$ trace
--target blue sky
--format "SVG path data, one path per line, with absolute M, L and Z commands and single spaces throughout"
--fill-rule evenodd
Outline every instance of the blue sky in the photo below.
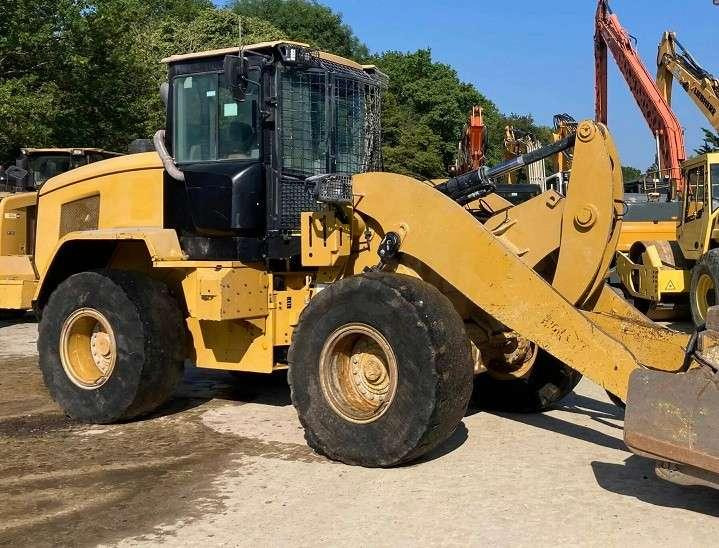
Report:
M 594 117 L 594 69 L 593 52 L 594 0 L 506 0 L 502 2 L 483 0 L 458 0 L 441 2 L 434 0 L 320 0 L 343 15 L 345 20 L 372 51 L 407 50 L 431 47 L 434 59 L 454 65 L 462 79 L 473 83 L 505 112 L 532 113 L 539 123 L 551 125 L 553 113 L 566 112 L 578 119 Z M 679 39 L 703 66 L 715 74 L 719 74 L 719 58 L 713 56 L 719 32 L 719 6 L 714 6 L 711 0 L 612 0 L 611 6 L 630 33 L 637 38 L 639 51 L 651 74 L 656 72 L 656 48 L 663 30 L 676 30 Z M 609 124 L 617 143 L 623 164 L 645 169 L 655 160 L 653 139 L 620 74 L 610 59 L 609 80 Z M 673 107 L 684 128 L 688 153 L 701 144 L 700 129 L 709 125 L 686 94 L 675 84 Z

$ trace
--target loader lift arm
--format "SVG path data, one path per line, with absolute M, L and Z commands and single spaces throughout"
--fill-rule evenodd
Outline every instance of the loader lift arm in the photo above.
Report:
M 713 372 L 696 365 L 687 371 L 688 337 L 652 323 L 604 284 L 604 279 L 621 230 L 623 186 L 619 158 L 605 126 L 587 121 L 579 124 L 576 135 L 502 164 L 459 176 L 433 188 L 400 175 L 367 173 L 353 177 L 353 191 L 357 197 L 354 208 L 366 226 L 379 226 L 384 235 L 392 233 L 398 244 L 398 261 L 409 269 L 415 260 L 453 287 L 474 305 L 628 403 L 625 440 L 633 452 L 672 462 L 674 476 L 684 473 L 696 478 L 696 469 L 719 475 L 719 448 L 707 432 L 705 416 L 719 407 L 719 390 L 711 380 Z M 492 192 L 492 180 L 522 166 L 526 162 L 561 152 L 574 144 L 575 156 L 566 198 L 549 191 L 518 206 L 500 212 L 482 224 L 462 207 L 471 197 L 482 202 Z M 380 191 L 390 185 L 401 199 L 388 203 Z M 546 271 L 547 256 L 554 257 L 554 271 Z M 700 390 L 701 404 L 685 394 Z M 657 429 L 662 422 L 673 426 Z M 682 429 L 674 427 L 681 418 Z
M 612 12 L 607 0 L 599 0 L 595 20 L 595 97 L 596 119 L 603 124 L 608 124 L 607 49 L 610 51 L 653 135 L 659 140 L 659 159 L 661 172 L 667 174 L 674 189 L 682 193 L 684 184 L 682 179 L 681 162 L 686 159 L 683 131 L 677 118 L 649 73 L 632 43 L 632 38 L 620 23 L 617 15 Z
M 679 41 L 674 32 L 665 32 L 658 48 L 657 67 L 657 85 L 667 104 L 671 106 L 672 94 L 672 85 L 675 78 L 707 119 L 715 131 L 719 131 L 719 80 L 701 66 Z

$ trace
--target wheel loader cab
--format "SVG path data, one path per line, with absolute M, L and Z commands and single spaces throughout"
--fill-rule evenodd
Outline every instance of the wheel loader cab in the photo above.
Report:
M 688 259 L 697 260 L 712 247 L 713 231 L 716 220 L 719 215 L 719 153 L 702 155 L 687 161 L 683 167 L 684 179 L 686 183 L 682 213 L 682 217 L 678 230 L 678 241 L 684 256 Z
M 277 259 L 291 259 L 299 256 L 300 212 L 317 209 L 307 177 L 332 173 L 350 174 L 380 169 L 379 98 L 382 76 L 374 68 L 364 67 L 348 60 L 311 50 L 306 44 L 279 42 L 222 50 L 167 58 L 169 76 L 166 145 L 183 177 L 184 183 L 165 176 L 165 227 L 177 229 L 183 249 L 192 259 L 223 259 L 250 262 Z M 241 60 L 241 74 L 224 74 L 229 60 Z

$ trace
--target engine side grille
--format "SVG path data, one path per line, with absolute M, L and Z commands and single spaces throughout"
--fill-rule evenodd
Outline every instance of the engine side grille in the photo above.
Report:
M 67 234 L 74 231 L 82 231 L 98 229 L 100 198 L 99 194 L 85 198 L 65 203 L 61 207 L 60 227 L 59 236 L 62 237 Z

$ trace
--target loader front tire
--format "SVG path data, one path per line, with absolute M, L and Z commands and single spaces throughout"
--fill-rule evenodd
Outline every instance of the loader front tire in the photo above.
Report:
M 711 249 L 693 266 L 690 287 L 690 306 L 692 318 L 695 326 L 699 326 L 704 324 L 706 320 L 706 316 L 708 307 L 719 303 L 719 249 Z
M 571 393 L 583 376 L 542 349 L 538 349 L 538 355 L 532 367 L 524 377 L 509 380 L 504 378 L 498 378 L 490 372 L 481 373 L 475 378 L 473 399 L 479 407 L 492 410 L 525 413 L 532 413 L 544 411 Z
M 288 355 L 289 367 L 288 377 L 293 401 L 310 447 L 329 458 L 350 464 L 371 467 L 389 467 L 417 459 L 448 438 L 455 430 L 465 413 L 471 395 L 473 370 L 469 343 L 462 320 L 448 299 L 432 286 L 411 276 L 374 272 L 347 278 L 335 283 L 315 296 L 301 314 Z
M 184 347 L 184 322 L 179 307 L 163 284 L 140 273 L 109 270 L 84 272 L 70 276 L 54 290 L 43 310 L 38 339 L 39 363 L 45 383 L 52 397 L 70 418 L 89 423 L 110 423 L 132 419 L 152 412 L 169 398 L 182 375 Z

